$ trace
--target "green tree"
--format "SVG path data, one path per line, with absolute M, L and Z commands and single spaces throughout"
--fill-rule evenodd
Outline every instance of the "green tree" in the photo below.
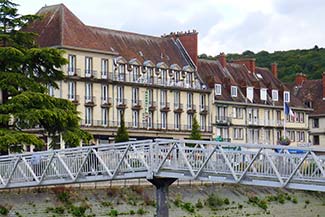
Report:
M 200 126 L 197 120 L 195 115 L 194 114 L 192 125 L 192 127 L 190 139 L 195 140 L 201 140 L 201 135 Z
M 62 65 L 66 64 L 67 60 L 62 57 L 63 52 L 61 50 L 49 48 L 37 48 L 34 40 L 35 34 L 23 31 L 26 25 L 39 17 L 32 15 L 21 15 L 17 14 L 17 7 L 18 5 L 8 0 L 0 0 L 0 95 L 0 153 L 4 154 L 9 150 L 18 152 L 22 150 L 23 145 L 34 145 L 39 147 L 44 145 L 44 141 L 34 134 L 28 133 L 28 129 L 35 128 L 40 129 L 40 133 L 46 136 L 52 137 L 61 134 L 65 142 L 70 146 L 75 146 L 79 145 L 81 140 L 88 140 L 92 137 L 87 133 L 81 130 L 79 125 L 80 119 L 74 105 L 69 101 L 52 97 L 46 93 L 48 87 L 58 88 L 56 81 L 64 80 L 64 73 L 60 70 Z
M 124 116 L 124 112 L 122 112 L 121 115 L 121 121 L 120 126 L 117 131 L 117 136 L 116 134 L 115 141 L 116 143 L 120 142 L 124 142 L 129 141 L 129 136 L 127 130 L 125 126 Z

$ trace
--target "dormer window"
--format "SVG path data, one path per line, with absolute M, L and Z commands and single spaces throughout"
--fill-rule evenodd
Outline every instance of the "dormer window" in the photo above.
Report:
M 248 99 L 252 102 L 253 102 L 254 94 L 254 88 L 252 87 L 247 87 L 247 94 L 246 95 L 247 99 Z
M 278 90 L 272 90 L 272 100 L 274 101 L 278 101 Z
M 267 89 L 265 88 L 261 88 L 260 92 L 260 96 L 261 100 L 262 100 L 266 101 L 267 99 Z
M 237 97 L 237 86 L 231 86 L 231 97 Z
M 219 97 L 222 93 L 221 90 L 222 92 L 221 85 L 222 84 L 215 84 L 215 95 L 219 95 Z
M 284 102 L 289 103 L 290 101 L 290 92 L 288 91 L 284 91 Z

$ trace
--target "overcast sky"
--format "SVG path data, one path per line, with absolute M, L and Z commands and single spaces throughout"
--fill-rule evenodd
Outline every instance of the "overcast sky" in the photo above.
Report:
M 20 5 L 18 13 L 25 14 L 36 13 L 42 6 L 63 3 L 78 17 L 86 24 L 96 26 L 158 36 L 166 33 L 196 29 L 199 33 L 199 53 L 205 53 L 209 55 L 216 55 L 222 52 L 230 53 L 235 52 L 241 53 L 246 50 L 257 52 L 263 50 L 267 51 L 310 48 L 316 46 L 325 47 L 325 1 L 321 0 L 127 0 L 12 0 Z

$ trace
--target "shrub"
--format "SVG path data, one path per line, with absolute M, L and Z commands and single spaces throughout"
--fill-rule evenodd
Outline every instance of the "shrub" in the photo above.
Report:
M 199 209 L 203 208 L 203 204 L 201 200 L 202 199 L 198 199 L 198 200 L 195 206 L 197 206 L 195 207 Z
M 135 211 L 134 210 L 130 210 L 129 214 L 131 215 L 135 215 Z
M 140 208 L 137 210 L 137 214 L 139 215 L 143 215 L 147 212 L 142 208 Z
M 295 205 L 296 203 L 297 205 L 298 201 L 297 197 L 293 197 L 292 201 Z
M 309 200 L 305 200 L 305 204 L 310 204 L 310 201 Z
M 265 210 L 268 208 L 267 201 L 265 200 L 260 200 L 258 204 L 257 205 L 261 208 Z
M 176 207 L 180 207 L 182 204 L 182 196 L 179 194 L 177 194 L 175 200 L 174 199 L 174 204 Z
M 210 194 L 207 200 L 207 203 L 211 209 L 212 208 L 219 207 L 223 205 L 224 203 L 224 201 L 216 195 L 215 194 L 211 194 L 211 196 Z
M 194 213 L 195 212 L 195 208 L 192 203 L 188 202 L 187 202 L 183 204 L 182 207 L 182 208 L 191 213 Z
M 8 215 L 9 212 L 8 208 L 7 208 L 4 206 L 0 205 L 0 214 L 3 215 Z
M 224 204 L 229 205 L 230 203 L 229 199 L 227 198 L 224 199 Z
M 115 217 L 119 215 L 117 214 L 119 214 L 117 210 L 113 209 L 109 211 L 111 212 L 108 213 L 109 216 Z

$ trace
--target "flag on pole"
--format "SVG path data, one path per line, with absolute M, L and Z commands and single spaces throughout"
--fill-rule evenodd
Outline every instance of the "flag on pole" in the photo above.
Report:
M 285 103 L 285 111 L 284 109 L 285 115 L 289 115 L 290 116 L 295 117 L 295 115 L 291 108 L 289 107 L 287 103 Z

